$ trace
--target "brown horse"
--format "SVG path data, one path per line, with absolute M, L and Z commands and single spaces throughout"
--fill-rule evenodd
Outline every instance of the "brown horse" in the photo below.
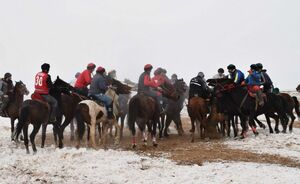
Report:
M 8 94 L 9 96 L 9 101 L 5 111 L 7 115 L 6 117 L 9 117 L 11 121 L 11 137 L 13 140 L 14 125 L 14 121 L 19 118 L 19 111 L 24 99 L 24 95 L 28 95 L 29 93 L 29 91 L 27 89 L 25 84 L 21 81 L 18 82 L 17 81 L 13 89 L 13 92 Z
M 300 91 L 300 84 L 299 84 L 296 89 L 299 93 Z
M 130 99 L 129 103 L 128 122 L 128 126 L 131 132 L 132 136 L 132 147 L 135 148 L 136 146 L 136 136 L 135 124 L 136 122 L 138 126 L 143 135 L 143 141 L 146 146 L 147 142 L 148 134 L 151 134 L 152 138 L 153 146 L 157 146 L 158 145 L 156 141 L 156 133 L 157 125 L 159 122 L 160 111 L 158 103 L 155 99 L 142 93 L 134 96 Z M 164 97 L 176 100 L 180 97 L 179 96 L 174 88 L 172 84 L 165 82 L 165 83 L 161 85 L 162 89 L 163 89 L 162 93 Z M 145 132 L 146 125 L 148 129 L 148 133 Z
M 207 115 L 209 111 L 208 107 L 205 100 L 203 98 L 199 97 L 192 97 L 189 102 L 188 107 L 188 113 L 190 117 L 191 121 L 191 125 L 192 127 L 190 131 L 192 133 L 191 136 L 191 142 L 194 142 L 195 135 L 194 137 L 195 129 L 195 121 L 196 123 L 197 129 L 201 139 L 202 139 L 205 137 L 204 132 L 205 126 L 206 128 L 207 119 Z

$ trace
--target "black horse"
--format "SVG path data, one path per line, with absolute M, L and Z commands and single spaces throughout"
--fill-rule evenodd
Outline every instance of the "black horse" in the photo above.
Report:
M 182 123 L 181 120 L 180 113 L 183 108 L 183 104 L 185 99 L 185 95 L 184 95 L 187 89 L 187 86 L 183 79 L 179 79 L 178 81 L 177 79 L 173 85 L 178 95 L 180 96 L 179 99 L 175 100 L 171 99 L 167 99 L 166 107 L 165 109 L 166 117 L 166 121 L 164 122 L 162 118 L 161 122 L 159 135 L 160 139 L 163 135 L 167 137 L 169 136 L 167 131 L 169 126 L 172 121 L 174 121 L 175 124 L 179 135 L 182 135 L 183 133 Z
M 222 100 L 226 100 L 227 104 L 225 106 L 226 110 L 237 113 L 241 117 L 242 121 L 241 124 L 243 129 L 242 134 L 243 136 L 248 129 L 245 123 L 247 116 L 249 119 L 248 123 L 252 130 L 255 135 L 259 135 L 258 134 L 254 120 L 255 117 L 261 114 L 265 114 L 268 117 L 272 116 L 275 111 L 278 115 L 282 123 L 284 128 L 283 132 L 285 132 L 287 127 L 287 117 L 283 108 L 280 98 L 276 95 L 272 93 L 267 93 L 266 96 L 267 100 L 265 102 L 263 106 L 257 106 L 257 103 L 255 99 L 249 95 L 247 88 L 243 87 L 244 86 L 235 85 L 231 80 L 227 80 L 227 81 L 219 83 L 215 81 L 216 96 Z M 224 104 L 220 104 L 222 106 L 224 107 Z

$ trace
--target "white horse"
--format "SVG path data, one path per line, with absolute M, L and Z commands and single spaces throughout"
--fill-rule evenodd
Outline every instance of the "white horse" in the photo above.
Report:
M 82 101 L 77 105 L 75 119 L 76 117 L 77 123 L 77 146 L 75 147 L 79 148 L 80 147 L 80 143 L 84 134 L 85 130 L 85 122 L 89 128 L 89 138 L 92 144 L 92 147 L 96 149 L 95 137 L 96 125 L 100 126 L 100 123 L 102 123 L 103 130 L 103 134 L 101 137 L 101 131 L 99 127 L 98 131 L 99 129 L 99 137 L 100 135 L 103 142 L 104 147 L 106 148 L 106 139 L 107 131 L 108 127 L 114 125 L 116 129 L 116 131 L 115 144 L 119 144 L 120 136 L 120 128 L 116 120 L 115 119 L 111 120 L 107 120 L 107 111 L 105 107 L 97 104 L 97 103 L 91 100 L 86 100 Z

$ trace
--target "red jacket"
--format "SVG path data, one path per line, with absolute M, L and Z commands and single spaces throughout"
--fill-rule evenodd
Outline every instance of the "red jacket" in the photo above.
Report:
M 91 77 L 91 71 L 86 69 L 86 70 L 83 71 L 78 77 L 76 81 L 75 86 L 77 88 L 84 88 L 88 86 L 91 82 L 92 78 Z
M 47 83 L 48 75 L 48 74 L 44 72 L 40 72 L 36 74 L 35 79 L 35 92 L 41 94 L 49 94 L 49 88 Z
M 152 79 L 156 84 L 157 86 L 159 86 L 165 82 L 165 80 L 164 76 L 158 75 L 154 76 Z

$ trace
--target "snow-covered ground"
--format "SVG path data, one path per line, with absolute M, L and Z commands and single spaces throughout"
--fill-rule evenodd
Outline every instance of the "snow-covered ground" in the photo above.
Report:
M 41 183 L 45 182 L 54 183 L 245 183 L 297 183 L 300 179 L 300 169 L 287 167 L 276 165 L 239 162 L 228 162 L 206 163 L 202 166 L 195 165 L 191 166 L 181 166 L 165 158 L 151 158 L 147 156 L 142 156 L 130 151 L 126 151 L 110 150 L 106 151 L 102 150 L 96 150 L 82 148 L 78 150 L 74 148 L 57 149 L 54 147 L 38 148 L 37 154 L 26 154 L 24 147 L 22 143 L 17 148 L 16 144 L 10 141 L 10 133 L 8 120 L 0 119 L 0 183 Z M 261 142 L 266 148 L 271 150 L 272 145 L 278 141 L 297 142 L 294 138 L 299 136 L 293 134 L 289 135 L 284 135 L 284 137 L 290 137 L 282 139 L 280 135 L 274 135 L 274 141 Z M 251 145 L 265 140 L 260 138 L 248 138 L 245 142 L 239 141 L 235 141 L 236 144 Z M 290 155 L 298 158 L 297 153 Z M 295 134 L 300 133 L 297 130 Z

